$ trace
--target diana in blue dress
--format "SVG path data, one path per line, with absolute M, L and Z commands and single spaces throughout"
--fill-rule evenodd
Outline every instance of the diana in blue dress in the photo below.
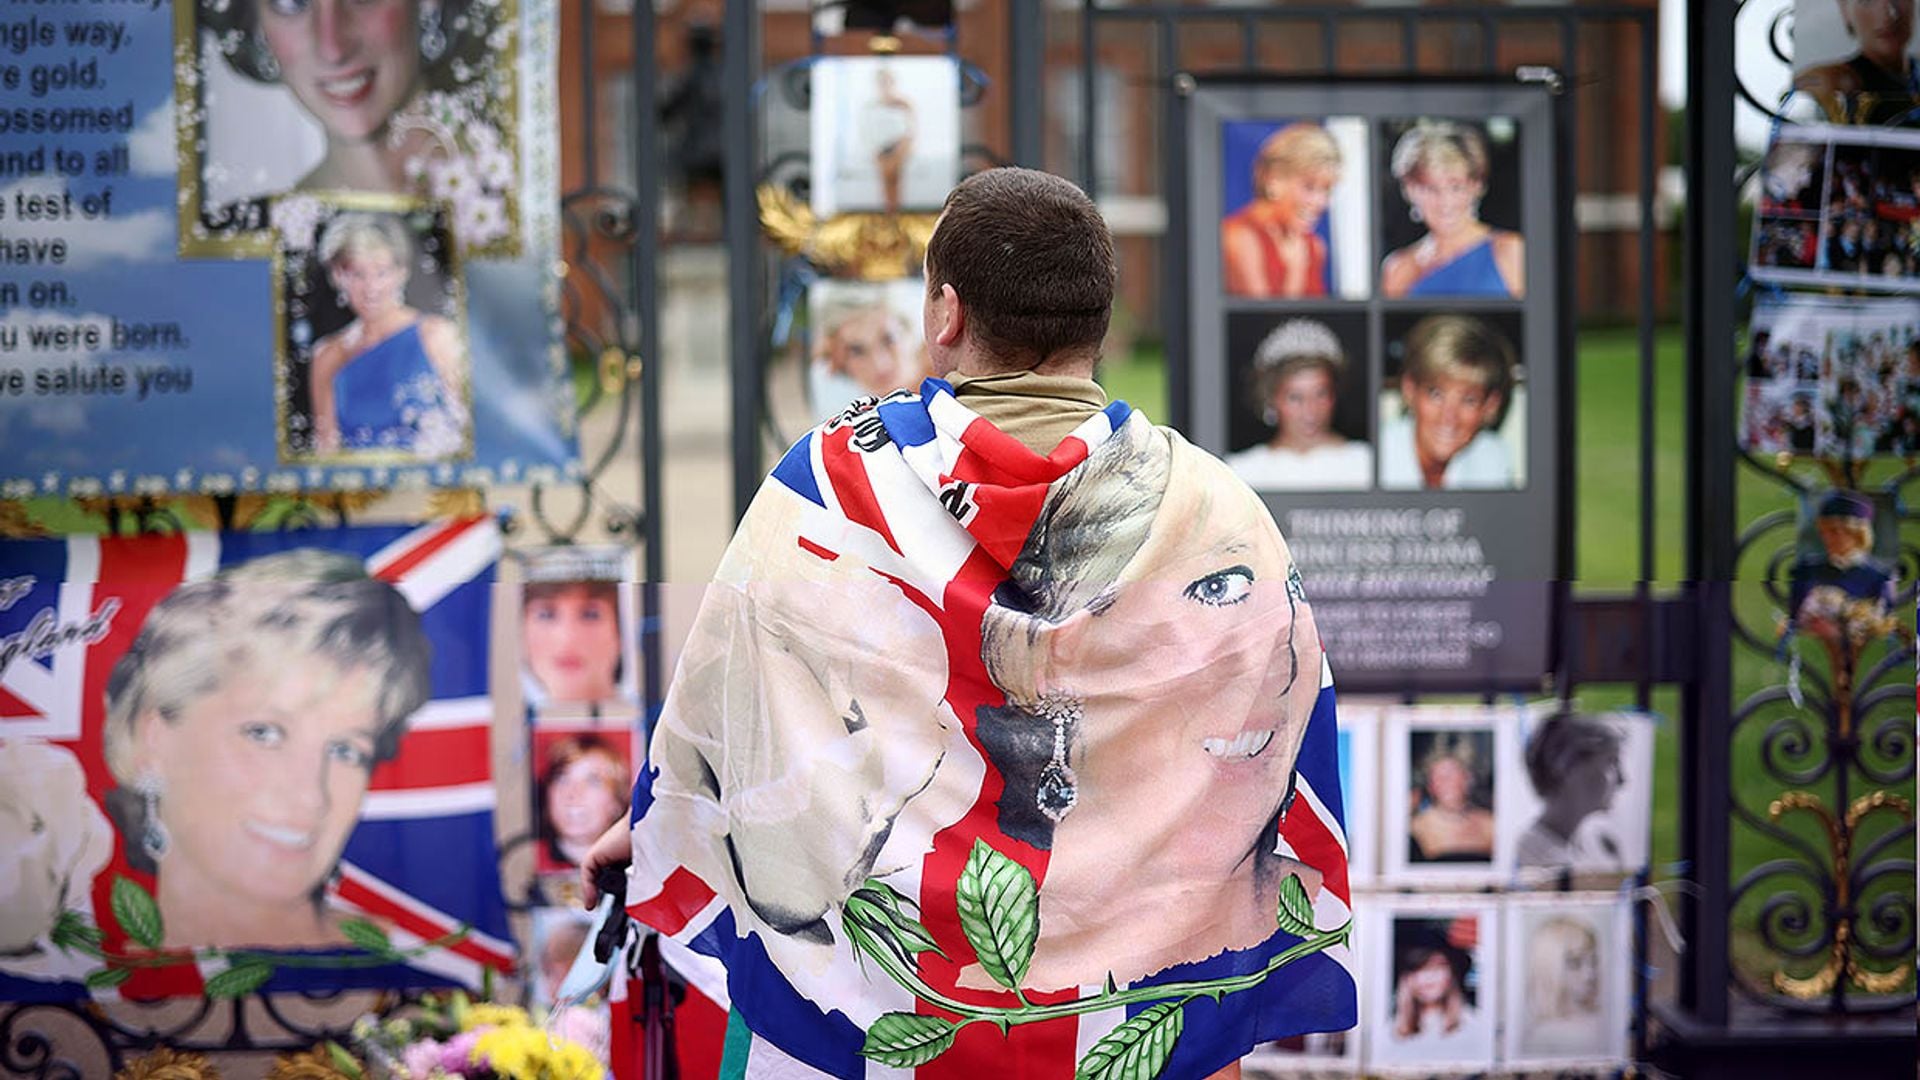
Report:
M 1386 298 L 1456 296 L 1519 298 L 1524 295 L 1524 241 L 1517 232 L 1492 227 L 1479 219 L 1479 205 L 1486 192 L 1490 161 L 1485 137 L 1475 126 L 1451 121 L 1423 121 L 1400 136 L 1389 163 L 1415 221 L 1426 225 L 1427 234 L 1388 255 L 1381 265 L 1381 292 Z
M 451 320 L 408 306 L 404 296 L 413 255 L 409 236 L 396 215 L 352 212 L 335 217 L 322 235 L 318 252 L 334 288 L 355 317 L 348 325 L 315 343 L 309 377 L 315 452 L 390 451 L 427 461 L 459 455 L 467 447 L 469 423 L 466 407 L 466 355 L 459 331 Z

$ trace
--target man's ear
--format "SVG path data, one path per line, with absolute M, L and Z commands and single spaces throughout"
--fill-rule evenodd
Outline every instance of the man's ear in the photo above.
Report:
M 935 343 L 950 348 L 957 345 L 964 334 L 966 315 L 962 301 L 950 283 L 943 283 L 940 288 L 940 300 L 936 312 L 936 324 L 933 328 Z

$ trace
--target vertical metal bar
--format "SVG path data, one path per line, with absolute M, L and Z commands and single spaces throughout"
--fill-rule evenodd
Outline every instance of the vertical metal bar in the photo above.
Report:
M 1323 70 L 1330 73 L 1338 69 L 1337 53 L 1338 39 L 1338 31 L 1335 17 L 1330 14 L 1324 14 L 1320 16 L 1323 57 Z
M 592 188 L 600 183 L 596 146 L 599 140 L 597 128 L 597 94 L 594 44 L 596 0 L 579 0 L 577 17 L 579 24 L 582 134 L 583 158 L 583 173 L 579 181 L 581 188 Z
M 1497 69 L 1498 49 L 1498 35 L 1494 13 L 1483 9 L 1477 17 L 1481 36 L 1481 67 L 1488 74 L 1494 73 Z
M 1162 93 L 1164 108 L 1161 130 L 1161 196 L 1167 208 L 1167 228 L 1160 241 L 1161 290 L 1168 414 L 1165 422 L 1181 430 L 1190 430 L 1192 419 L 1190 404 L 1191 372 L 1189 348 L 1191 321 L 1188 268 L 1191 243 L 1188 172 L 1189 120 L 1192 101 L 1190 92 L 1177 84 Z
M 1096 23 L 1098 16 L 1096 0 L 1083 0 L 1081 27 L 1081 61 L 1079 106 L 1081 114 L 1080 179 L 1083 188 L 1090 197 L 1098 198 L 1097 152 L 1097 112 L 1095 99 L 1096 51 L 1097 44 Z
M 1556 115 L 1556 246 L 1564 271 L 1556 275 L 1558 322 L 1555 335 L 1558 366 L 1556 405 L 1559 418 L 1556 517 L 1556 579 L 1550 591 L 1555 610 L 1550 648 L 1563 706 L 1572 704 L 1572 580 L 1576 567 L 1577 406 L 1578 355 L 1576 330 L 1578 299 L 1579 234 L 1573 213 L 1581 187 L 1575 133 L 1579 131 L 1578 87 L 1578 18 L 1565 12 L 1558 17 L 1561 40 L 1561 81 L 1554 107 Z
M 1652 13 L 1636 20 L 1640 47 L 1639 124 L 1641 135 L 1638 208 L 1639 310 L 1638 328 L 1640 429 L 1639 436 L 1639 514 L 1640 524 L 1639 573 L 1634 595 L 1641 616 L 1642 640 L 1647 643 L 1647 662 L 1636 682 L 1636 707 L 1650 709 L 1653 675 L 1651 651 L 1656 629 L 1650 586 L 1656 575 L 1657 482 L 1656 459 L 1657 398 L 1655 336 L 1655 212 L 1657 57 Z
M 1044 169 L 1044 105 L 1046 97 L 1043 80 L 1046 26 L 1045 12 L 1040 0 L 1010 0 L 1008 7 L 1008 25 L 1010 92 L 1006 97 L 1010 127 L 1011 157 L 1015 164 L 1037 169 Z
M 640 442 L 644 552 L 643 582 L 659 582 L 664 576 L 664 502 L 662 494 L 661 383 L 661 336 L 659 326 L 659 220 L 660 190 L 656 53 L 656 16 L 651 3 L 635 3 L 630 18 L 632 114 L 632 181 L 636 219 L 629 274 L 632 316 L 637 320 L 637 345 L 640 362 Z M 647 689 L 654 689 L 658 659 L 651 649 L 646 659 Z
M 757 139 L 752 88 L 760 66 L 758 6 L 750 0 L 726 0 L 722 41 L 724 97 L 723 115 L 725 238 L 728 253 L 729 343 L 732 409 L 731 414 L 732 472 L 735 518 L 743 516 L 762 479 L 759 423 L 762 389 L 759 340 L 762 264 L 754 189 L 758 168 Z
M 1401 24 L 1402 66 L 1405 73 L 1412 74 L 1418 71 L 1418 58 L 1417 11 L 1401 11 L 1396 14 Z
M 1257 48 L 1259 31 L 1257 20 L 1250 14 L 1242 14 L 1238 20 L 1238 27 L 1241 37 L 1242 67 L 1248 71 L 1254 71 L 1259 65 Z
M 1732 617 L 1731 586 L 1734 566 L 1733 397 L 1735 301 L 1734 98 L 1733 28 L 1739 0 L 1697 0 L 1688 5 L 1687 188 L 1689 194 L 1685 246 L 1690 258 L 1683 295 L 1687 298 L 1687 579 L 1697 615 L 1696 672 L 1684 698 L 1682 736 L 1682 851 L 1700 892 L 1684 912 L 1688 955 L 1681 971 L 1680 1002 L 1699 1022 L 1724 1027 L 1728 1018 L 1731 871 L 1729 827 Z

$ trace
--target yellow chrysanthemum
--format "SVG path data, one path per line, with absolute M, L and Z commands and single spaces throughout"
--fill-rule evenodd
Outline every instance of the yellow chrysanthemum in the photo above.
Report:
M 543 1030 L 521 1026 L 502 1026 L 483 1033 L 476 1042 L 470 1058 L 474 1063 L 482 1063 L 508 1080 L 604 1080 L 604 1069 L 591 1053 L 577 1043 L 551 1035 Z
M 531 1027 L 531 1019 L 524 1009 L 514 1006 L 506 1006 L 487 1003 L 478 1003 L 470 1006 L 460 1020 L 461 1031 L 469 1031 L 482 1027 Z

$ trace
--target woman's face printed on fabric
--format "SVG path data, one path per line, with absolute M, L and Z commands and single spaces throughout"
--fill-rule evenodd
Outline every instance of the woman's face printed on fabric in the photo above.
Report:
M 332 282 L 356 317 L 365 321 L 386 314 L 404 304 L 404 290 L 408 275 L 405 267 L 394 253 L 380 248 L 369 247 L 350 255 L 343 255 L 335 261 L 331 274 Z
M 614 697 L 621 647 L 617 603 L 581 587 L 527 600 L 522 631 L 529 669 L 554 700 L 574 702 L 600 701 Z
M 281 73 L 281 79 L 301 105 L 326 129 L 331 139 L 361 141 L 383 134 L 393 114 L 412 97 L 420 76 L 419 0 L 234 0 L 255 3 L 257 22 Z
M 1168 842 L 1168 851 L 1224 874 L 1247 857 L 1276 814 L 1289 784 L 1298 742 L 1320 686 L 1319 640 L 1306 605 L 1295 601 L 1281 549 L 1249 541 L 1263 535 L 1253 516 L 1257 504 L 1236 500 L 1203 506 L 1190 523 L 1184 557 L 1153 578 L 1117 585 L 1111 605 L 1098 614 L 1073 617 L 1084 622 L 1055 661 L 1060 687 L 1086 699 L 1082 749 L 1072 758 L 1082 801 L 1055 834 L 1058 852 L 1072 831 L 1089 824 L 1135 836 L 1144 846 Z M 1207 792 L 1203 814 L 1186 798 L 1159 801 L 1137 798 L 1139 777 L 1147 775 L 1182 795 Z
M 547 792 L 547 811 L 552 828 L 562 843 L 570 845 L 590 843 L 619 818 L 624 808 L 625 766 L 605 751 L 590 750 L 559 769 L 549 781 Z
M 162 873 L 202 875 L 225 894 L 289 906 L 290 913 L 307 912 L 306 901 L 332 870 L 355 823 L 368 786 L 381 723 L 376 710 L 377 681 L 368 669 L 342 670 L 322 657 L 307 657 L 286 666 L 230 671 L 222 684 L 167 718 L 152 712 L 141 718 L 140 748 L 163 788 L 158 811 L 172 841 Z

